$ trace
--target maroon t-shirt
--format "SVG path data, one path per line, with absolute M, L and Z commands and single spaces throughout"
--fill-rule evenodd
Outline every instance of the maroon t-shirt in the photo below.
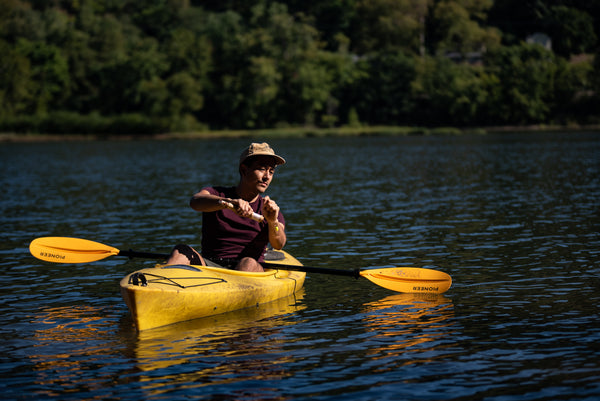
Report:
M 202 255 L 209 259 L 213 258 L 238 259 L 245 257 L 252 257 L 260 262 L 264 261 L 264 253 L 269 242 L 268 235 L 268 225 L 266 221 L 260 223 L 248 218 L 241 217 L 231 210 L 225 209 L 214 212 L 202 212 Z M 202 189 L 213 195 L 234 199 L 239 198 L 234 187 L 207 187 Z M 249 203 L 254 211 L 260 215 L 264 201 L 260 195 L 255 202 Z M 285 225 L 285 220 L 281 211 L 278 216 L 278 221 Z

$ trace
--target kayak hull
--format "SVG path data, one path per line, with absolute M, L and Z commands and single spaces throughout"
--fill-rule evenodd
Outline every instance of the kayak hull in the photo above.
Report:
M 303 287 L 306 273 L 302 272 L 274 269 L 258 273 L 242 272 L 221 268 L 205 266 L 170 265 L 143 269 L 130 274 L 123 278 L 120 283 L 121 293 L 129 309 L 138 330 L 146 330 L 179 322 L 215 315 L 262 304 L 286 297 L 298 291 Z M 277 260 L 277 264 L 301 265 L 294 257 L 283 251 L 277 251 L 284 255 L 284 260 Z

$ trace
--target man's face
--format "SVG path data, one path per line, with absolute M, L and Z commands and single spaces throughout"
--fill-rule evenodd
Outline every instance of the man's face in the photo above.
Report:
M 254 158 L 249 166 L 241 165 L 242 179 L 247 186 L 257 189 L 258 193 L 263 193 L 266 191 L 272 180 L 274 175 L 276 166 L 274 158 L 267 156 L 261 156 Z

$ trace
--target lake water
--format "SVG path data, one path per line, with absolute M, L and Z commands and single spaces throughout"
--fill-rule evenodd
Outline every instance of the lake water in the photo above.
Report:
M 158 399 L 289 400 L 305 399 L 384 400 L 593 400 L 600 398 L 600 132 L 575 132 L 447 137 L 385 137 L 269 139 L 274 148 L 289 161 L 277 173 L 269 193 L 281 207 L 287 220 L 288 250 L 306 265 L 342 269 L 391 266 L 429 267 L 449 273 L 454 283 L 447 293 L 434 297 L 392 293 L 366 280 L 309 273 L 303 292 L 271 305 L 137 333 L 117 287 L 121 277 L 155 261 L 114 257 L 90 264 L 50 264 L 34 259 L 27 250 L 31 239 L 43 236 L 69 236 L 89 239 L 124 249 L 165 253 L 176 243 L 200 244 L 200 216 L 188 207 L 189 196 L 206 184 L 237 184 L 237 157 L 250 140 L 107 141 L 0 144 L 2 195 L 0 199 L 0 267 L 5 275 L 0 297 L 0 390 L 3 399 Z

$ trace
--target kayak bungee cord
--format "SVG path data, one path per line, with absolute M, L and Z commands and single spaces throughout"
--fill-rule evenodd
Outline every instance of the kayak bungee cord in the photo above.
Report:
M 171 278 L 150 273 L 146 273 L 136 272 L 130 276 L 128 282 L 131 284 L 144 287 L 148 285 L 148 283 L 157 283 L 175 286 L 183 289 L 190 288 L 199 287 L 223 283 L 227 283 L 226 279 L 213 277 L 178 277 L 177 280 L 214 280 L 210 282 L 192 285 L 183 285 Z M 148 279 L 146 276 L 154 277 L 154 279 Z

